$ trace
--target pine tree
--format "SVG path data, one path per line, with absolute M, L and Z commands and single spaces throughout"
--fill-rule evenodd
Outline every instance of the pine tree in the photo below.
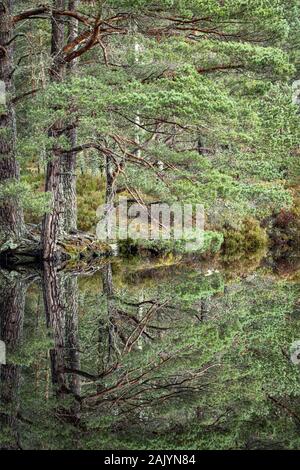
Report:
M 13 81 L 14 77 L 13 38 L 14 33 L 13 18 L 13 0 L 4 0 L 0 2 L 0 80 L 4 83 L 6 96 L 5 97 L 6 104 L 1 105 L 0 124 L 0 237 L 1 243 L 7 242 L 12 243 L 22 237 L 24 230 L 23 214 L 18 197 L 18 184 L 20 175 L 19 164 L 16 157 L 16 140 L 17 136 L 15 111 L 14 102 L 14 85 Z

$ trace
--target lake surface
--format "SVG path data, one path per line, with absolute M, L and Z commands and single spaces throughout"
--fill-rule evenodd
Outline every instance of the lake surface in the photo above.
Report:
M 300 291 L 299 258 L 273 260 L 269 257 L 259 261 L 208 265 L 200 262 L 160 266 L 149 262 L 116 260 L 85 270 L 59 270 L 48 264 L 41 270 L 34 268 L 21 268 L 16 271 L 0 269 L 0 308 L 1 338 L 6 348 L 6 364 L 1 364 L 0 448 L 5 449 L 288 449 L 300 449 L 300 369 L 297 343 L 300 339 Z

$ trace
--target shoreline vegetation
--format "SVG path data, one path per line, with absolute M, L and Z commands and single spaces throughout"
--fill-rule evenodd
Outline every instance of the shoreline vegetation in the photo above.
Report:
M 170 259 L 181 260 L 196 259 L 204 261 L 213 261 L 216 257 L 225 260 L 236 260 L 242 258 L 251 257 L 267 251 L 283 253 L 298 252 L 299 247 L 300 220 L 298 216 L 299 211 L 295 208 L 290 211 L 282 211 L 275 216 L 264 221 L 260 224 L 257 220 L 250 218 L 244 220 L 238 229 L 229 228 L 222 231 L 204 230 L 203 241 L 200 248 L 190 252 L 186 250 L 186 241 L 170 239 L 129 239 L 109 242 L 100 241 L 92 232 L 79 230 L 58 241 L 57 257 L 53 260 L 56 264 L 72 263 L 87 264 L 100 258 L 112 258 L 116 256 L 120 256 L 126 259 L 138 258 L 143 259 Z M 30 223 L 26 228 L 26 236 L 21 241 L 7 242 L 0 247 L 0 264 L 18 264 L 39 263 L 43 260 L 40 239 L 40 227 Z
M 299 189 L 294 187 L 294 206 L 289 210 L 283 209 L 276 213 L 259 221 L 255 218 L 249 217 L 238 223 L 238 227 L 226 226 L 210 226 L 204 230 L 204 237 L 201 248 L 190 253 L 185 248 L 185 240 L 163 239 L 158 240 L 128 239 L 107 243 L 96 239 L 94 227 L 97 221 L 96 214 L 96 205 L 99 200 L 105 200 L 105 194 L 92 190 L 86 189 L 83 197 L 79 195 L 78 214 L 78 229 L 72 233 L 57 241 L 57 256 L 53 261 L 59 264 L 88 265 L 102 258 L 113 258 L 117 255 L 129 259 L 156 259 L 167 260 L 172 259 L 177 261 L 195 259 L 202 261 L 211 261 L 215 259 L 232 260 L 252 258 L 268 251 L 288 254 L 293 251 L 298 252 L 300 244 L 300 224 Z M 0 246 L 0 264 L 9 265 L 39 263 L 43 260 L 41 241 L 41 226 L 38 222 L 39 218 L 30 211 L 25 211 L 26 233 L 21 241 L 8 241 Z M 99 178 L 88 177 L 93 189 L 99 184 Z M 90 211 L 87 212 L 86 201 L 90 201 Z M 39 186 L 35 193 L 41 193 L 41 187 Z
M 0 78 L 2 90 L 0 112 L 0 256 L 10 263 L 31 259 L 48 261 L 92 259 L 112 253 L 111 247 L 95 240 L 93 229 L 97 224 L 97 208 L 105 203 L 111 212 L 120 194 L 139 204 L 161 202 L 171 205 L 177 202 L 203 206 L 205 211 L 205 238 L 200 257 L 211 258 L 220 253 L 226 257 L 252 253 L 264 247 L 297 247 L 299 243 L 299 150 L 300 130 L 297 79 L 299 75 L 298 27 L 299 5 L 297 1 L 250 0 L 245 7 L 241 1 L 210 2 L 179 0 L 175 2 L 117 1 L 52 0 L 43 5 L 34 0 L 19 2 L 3 0 L 0 4 Z M 151 256 L 184 255 L 183 242 L 128 241 L 120 244 L 119 253 Z

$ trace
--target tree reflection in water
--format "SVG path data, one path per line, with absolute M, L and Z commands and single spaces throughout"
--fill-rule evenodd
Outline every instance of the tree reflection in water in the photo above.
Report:
M 20 344 L 23 331 L 25 300 L 26 291 L 29 285 L 33 280 L 34 276 L 1 270 L 0 273 L 0 338 L 5 343 L 7 354 L 15 352 Z M 21 366 L 9 362 L 0 366 L 1 387 L 0 391 L 1 403 L 0 416 L 2 433 L 5 434 L 4 448 L 13 449 L 21 449 L 19 422 L 22 421 L 22 416 L 20 411 L 19 394 L 21 375 Z
M 46 263 L 40 272 L 27 270 L 11 271 L 1 270 L 0 283 L 1 340 L 5 341 L 7 349 L 7 365 L 1 365 L 1 448 L 49 449 L 190 448 L 194 449 L 235 448 L 299 448 L 300 398 L 299 369 L 290 362 L 289 345 L 300 335 L 298 315 L 299 309 L 299 285 L 291 280 L 282 281 L 270 272 L 260 271 L 242 277 L 230 276 L 230 282 L 220 272 L 209 275 L 188 266 L 163 269 L 136 271 L 108 263 L 87 273 L 63 270 Z

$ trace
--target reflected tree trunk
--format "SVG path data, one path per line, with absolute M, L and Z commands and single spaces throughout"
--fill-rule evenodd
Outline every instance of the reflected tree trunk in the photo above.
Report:
M 0 338 L 5 344 L 7 357 L 6 358 L 6 364 L 0 364 L 0 393 L 2 409 L 0 413 L 1 429 L 4 432 L 8 431 L 11 442 L 3 444 L 0 441 L 0 448 L 10 448 L 21 449 L 21 445 L 19 431 L 18 418 L 20 405 L 19 400 L 19 391 L 21 376 L 21 366 L 9 362 L 9 354 L 15 352 L 20 344 L 22 337 L 23 328 L 26 291 L 31 278 L 25 278 L 16 272 L 0 271 Z
M 202 299 L 200 303 L 200 317 L 201 321 L 203 321 L 207 320 L 209 308 L 209 299 Z
M 199 135 L 198 137 L 197 146 L 198 153 L 201 155 L 205 155 L 206 151 L 205 153 L 204 147 L 205 149 L 205 145 L 204 141 L 203 136 Z
M 78 321 L 78 289 L 77 278 L 63 272 L 58 273 L 56 267 L 52 264 L 45 263 L 43 273 L 43 292 L 46 318 L 47 326 L 52 330 L 54 342 L 54 346 L 50 351 L 51 370 L 52 382 L 56 396 L 63 399 L 67 394 L 71 394 L 76 398 L 80 397 L 81 387 L 81 383 L 79 375 L 66 372 L 66 370 L 80 370 L 79 340 Z M 68 412 L 68 416 L 76 421 L 79 419 L 80 403 L 75 403 Z
M 66 381 L 64 372 L 65 362 L 65 315 L 63 291 L 60 278 L 57 272 L 57 268 L 53 264 L 45 263 L 43 271 L 43 293 L 47 326 L 52 330 L 54 342 L 54 347 L 50 351 L 51 371 L 53 387 L 55 387 L 57 396 L 63 396 L 67 389 Z
M 98 372 L 99 376 L 107 368 L 111 360 L 114 346 L 114 340 L 115 328 L 114 324 L 115 310 L 115 302 L 113 296 L 114 291 L 113 286 L 112 267 L 110 262 L 104 268 L 102 274 L 103 294 L 104 296 L 106 309 L 104 313 L 104 317 L 100 318 L 99 327 L 98 353 L 99 357 Z
M 66 319 L 65 323 L 66 357 L 66 362 L 69 369 L 74 370 L 80 370 L 79 333 L 78 302 L 78 282 L 76 277 L 67 276 L 63 281 L 64 287 L 66 307 L 65 311 Z M 68 376 L 68 387 L 71 393 L 75 396 L 80 396 L 81 392 L 81 379 L 79 375 L 70 373 Z M 79 419 L 80 405 L 77 401 L 72 408 L 74 418 Z

